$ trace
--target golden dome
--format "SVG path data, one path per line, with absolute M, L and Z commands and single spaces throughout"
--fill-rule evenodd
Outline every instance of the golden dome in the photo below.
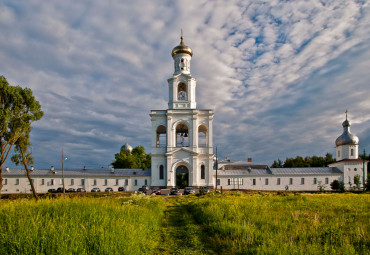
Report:
M 180 45 L 177 46 L 173 48 L 172 53 L 172 57 L 173 57 L 178 54 L 182 53 L 189 54 L 191 57 L 193 54 L 192 49 L 188 46 L 184 45 L 183 38 L 183 36 L 181 36 L 181 40 Z

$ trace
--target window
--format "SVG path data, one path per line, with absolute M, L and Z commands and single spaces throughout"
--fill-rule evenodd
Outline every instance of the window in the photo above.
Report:
M 148 185 L 147 179 L 145 179 L 145 185 Z
M 93 185 L 96 186 L 97 184 L 97 180 L 95 178 L 93 181 Z
M 104 185 L 107 186 L 108 184 L 108 180 L 106 178 L 104 181 Z
M 128 179 L 125 179 L 125 186 L 128 186 Z
M 325 178 L 325 184 L 329 184 L 329 178 Z
M 81 179 L 81 185 L 84 186 L 85 184 L 85 179 Z
M 201 165 L 201 179 L 205 179 L 205 166 L 203 165 Z
M 119 184 L 119 179 L 116 179 L 116 184 L 114 185 L 118 186 Z
M 189 133 L 187 124 L 183 123 L 179 123 L 176 127 L 176 147 L 189 147 Z
M 41 179 L 41 185 L 44 185 L 45 184 L 45 180 L 43 179 Z
M 166 147 L 167 142 L 166 141 L 166 127 L 162 125 L 161 125 L 157 127 L 156 147 Z
M 50 185 L 54 185 L 54 179 L 51 179 L 50 181 Z
M 7 179 L 4 179 L 4 185 L 7 185 Z
M 187 94 L 186 87 L 185 83 L 179 83 L 178 88 L 178 100 L 187 100 Z M 182 68 L 181 70 L 183 70 Z
M 162 165 L 160 165 L 159 170 L 159 179 L 163 180 L 164 178 L 164 166 Z
M 302 186 L 305 182 L 304 178 L 301 178 L 301 184 Z
M 228 179 L 228 185 L 231 185 L 231 179 Z
M 63 179 L 59 179 L 59 182 L 62 186 L 63 182 Z
M 19 185 L 19 179 L 17 179 L 16 178 L 15 185 Z
M 277 185 L 280 185 L 281 183 L 281 182 L 280 178 L 277 178 Z
M 355 150 L 351 149 L 351 156 L 354 156 L 354 151 Z
M 265 180 L 265 185 L 269 185 L 267 184 L 269 183 L 267 177 Z
M 292 185 L 293 183 L 293 178 L 290 178 L 289 180 L 289 184 Z
M 317 178 L 315 178 L 314 177 L 313 184 L 317 184 Z
M 217 179 L 217 185 L 220 185 L 220 179 Z
M 357 171 L 357 168 L 354 168 L 354 171 Z
M 135 178 L 134 182 L 134 186 L 137 186 L 138 184 L 137 180 Z
M 340 151 L 338 149 L 338 157 L 340 157 Z
M 253 179 L 253 185 L 256 185 L 256 179 Z
M 74 179 L 71 179 L 71 185 L 74 185 Z

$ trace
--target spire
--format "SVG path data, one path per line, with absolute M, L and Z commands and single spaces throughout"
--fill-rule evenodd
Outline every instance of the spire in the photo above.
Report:
M 346 121 L 347 119 L 347 115 L 348 111 L 347 108 L 345 112 L 346 116 Z
M 180 44 L 182 46 L 184 46 L 183 37 L 183 32 L 181 28 L 181 34 L 180 41 L 181 39 Z

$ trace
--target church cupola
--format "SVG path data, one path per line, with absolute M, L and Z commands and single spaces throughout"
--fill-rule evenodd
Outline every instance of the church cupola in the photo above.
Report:
M 181 40 L 179 45 L 173 48 L 172 52 L 172 56 L 174 60 L 175 70 L 174 74 L 184 73 L 185 74 L 190 74 L 190 63 L 193 53 L 192 49 L 188 46 L 184 44 L 183 36 L 181 34 Z
M 347 115 L 348 111 L 346 109 L 346 120 L 342 123 L 343 129 L 343 133 L 335 140 L 337 155 L 336 154 L 337 160 L 348 159 L 357 159 L 358 157 L 358 149 L 359 141 L 358 137 L 350 132 L 350 128 L 351 124 L 349 120 L 347 119 Z

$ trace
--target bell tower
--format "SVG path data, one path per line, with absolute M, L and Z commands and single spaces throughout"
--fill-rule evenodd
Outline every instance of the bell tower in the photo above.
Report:
M 213 146 L 212 142 L 213 124 L 213 110 L 201 110 L 196 108 L 196 79 L 191 76 L 190 67 L 193 51 L 189 46 L 185 45 L 183 36 L 181 35 L 180 40 L 180 44 L 174 47 L 171 53 L 174 63 L 174 72 L 172 76 L 168 81 L 169 95 L 168 106 L 168 110 L 152 110 L 150 115 L 152 123 L 152 187 L 177 187 L 182 188 L 186 186 L 200 187 L 201 186 L 208 186 L 212 188 L 214 186 L 213 167 Z

